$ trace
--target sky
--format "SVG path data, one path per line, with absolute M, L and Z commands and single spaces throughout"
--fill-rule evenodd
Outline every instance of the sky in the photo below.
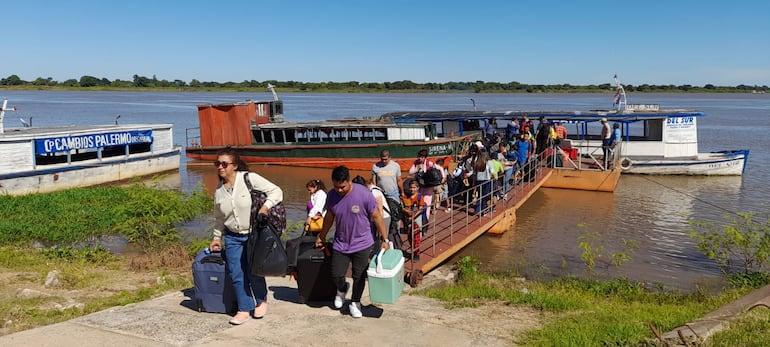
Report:
M 165 80 L 232 82 L 272 80 L 310 82 L 387 82 L 409 80 L 417 83 L 484 82 L 582 85 L 612 83 L 616 73 L 623 84 L 750 86 L 770 86 L 770 0 L 677 0 L 611 1 L 586 0 L 518 1 L 323 0 L 311 1 L 273 0 L 183 0 L 5 0 L 0 3 L 0 34 L 3 38 L 0 78 L 16 75 L 27 81 L 49 77 L 59 82 L 87 75 L 99 78 L 133 80 L 134 75 Z

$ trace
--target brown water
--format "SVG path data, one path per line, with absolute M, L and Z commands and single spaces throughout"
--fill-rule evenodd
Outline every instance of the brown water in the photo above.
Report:
M 605 247 L 604 255 L 594 269 L 599 276 L 621 276 L 686 289 L 721 278 L 718 269 L 698 251 L 687 233 L 690 218 L 721 222 L 721 214 L 743 211 L 767 212 L 770 193 L 770 141 L 766 138 L 770 124 L 770 95 L 732 94 L 632 94 L 628 96 L 631 103 L 658 103 L 664 108 L 688 108 L 703 111 L 708 115 L 698 121 L 700 151 L 750 148 L 751 153 L 744 177 L 701 177 L 623 176 L 615 194 L 549 189 L 541 189 L 519 210 L 516 225 L 502 236 L 483 236 L 463 250 L 458 256 L 472 255 L 481 259 L 484 269 L 496 271 L 513 271 L 529 277 L 586 276 L 584 261 L 580 258 L 579 237 L 585 233 L 596 234 L 592 245 Z M 18 118 L 34 117 L 33 125 L 94 124 L 112 124 L 116 115 L 121 114 L 121 123 L 173 123 L 175 132 L 174 143 L 185 144 L 185 128 L 197 127 L 196 104 L 271 99 L 270 94 L 225 93 L 66 92 L 36 91 L 2 91 L 0 97 L 9 98 L 9 106 L 16 106 L 19 111 L 6 117 L 5 128 L 19 126 Z M 294 93 L 282 95 L 287 120 L 300 121 L 357 116 L 369 116 L 403 110 L 467 110 L 472 107 L 468 99 L 473 98 L 481 110 L 584 110 L 609 108 L 612 94 L 516 94 L 512 95 L 460 94 L 331 94 Z M 283 187 L 290 220 L 302 220 L 308 195 L 304 187 L 308 179 L 319 178 L 329 182 L 330 170 L 255 165 L 254 170 Z M 182 188 L 189 191 L 202 183 L 212 192 L 217 180 L 211 164 L 189 166 L 184 158 L 180 171 Z M 618 268 L 609 264 L 610 253 L 622 251 L 623 240 L 632 240 L 640 247 L 631 255 L 631 260 Z M 191 233 L 204 235 L 211 224 L 206 215 L 184 227 Z

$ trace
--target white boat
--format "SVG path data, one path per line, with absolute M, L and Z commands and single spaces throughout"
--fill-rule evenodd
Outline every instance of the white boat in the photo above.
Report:
M 18 195 L 50 192 L 65 189 L 89 186 L 118 181 L 179 169 L 182 148 L 173 145 L 173 129 L 171 124 L 147 124 L 117 125 L 101 125 L 77 126 L 32 127 L 26 122 L 22 128 L 4 128 L 3 121 L 6 111 L 15 111 L 15 108 L 7 108 L 7 100 L 4 100 L 0 114 L 0 166 L 0 195 Z
M 625 91 L 616 76 L 615 111 L 601 112 L 595 116 L 605 118 L 611 123 L 620 123 L 622 132 L 622 140 L 617 148 L 619 165 L 623 173 L 666 175 L 742 175 L 749 155 L 749 149 L 726 150 L 704 153 L 698 151 L 698 143 L 697 122 L 706 114 L 694 110 L 674 109 L 662 109 L 656 104 L 627 104 Z M 578 137 L 573 143 L 581 144 L 587 140 Z

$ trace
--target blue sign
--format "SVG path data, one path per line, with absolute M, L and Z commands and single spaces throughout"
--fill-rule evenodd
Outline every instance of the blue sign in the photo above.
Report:
M 132 145 L 132 144 L 153 143 L 152 130 L 142 130 L 140 131 L 130 131 L 80 135 L 74 136 L 66 136 L 37 139 L 35 141 L 35 150 L 37 155 L 61 152 L 65 152 L 70 150 L 103 148 L 109 146 Z

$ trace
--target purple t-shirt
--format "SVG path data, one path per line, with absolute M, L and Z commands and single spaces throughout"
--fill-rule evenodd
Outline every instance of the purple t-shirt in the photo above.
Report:
M 336 229 L 334 234 L 333 249 L 342 253 L 351 254 L 371 247 L 374 243 L 371 230 L 370 221 L 370 217 L 378 206 L 376 201 L 371 191 L 364 186 L 353 183 L 350 191 L 344 196 L 340 196 L 335 189 L 331 189 L 328 193 L 326 201 L 327 211 L 331 211 L 334 215 Z

